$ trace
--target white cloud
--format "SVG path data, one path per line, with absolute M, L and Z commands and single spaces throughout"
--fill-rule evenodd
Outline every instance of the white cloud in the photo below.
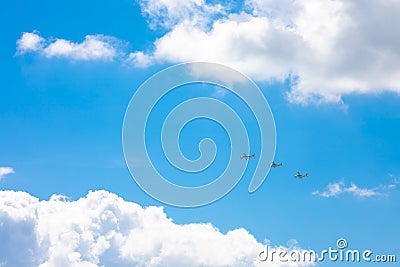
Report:
M 29 52 L 37 51 L 42 50 L 45 42 L 45 39 L 40 36 L 38 32 L 35 31 L 31 33 L 27 32 L 23 32 L 21 38 L 17 40 L 17 54 L 23 54 Z
M 130 53 L 126 61 L 129 65 L 130 63 L 136 66 L 137 67 L 144 68 L 150 66 L 153 62 L 152 57 L 140 51 L 132 53 Z
M 14 169 L 11 167 L 0 167 L 0 179 L 2 179 L 6 177 L 6 175 L 14 173 Z
M 143 13 L 149 20 L 150 27 L 154 28 L 158 26 L 170 28 L 183 21 L 189 22 L 194 25 L 205 26 L 209 20 L 209 18 L 221 13 L 224 13 L 224 7 L 220 4 L 207 4 L 205 0 L 143 0 L 139 2 Z
M 398 63 L 400 59 L 400 28 L 396 26 L 400 23 L 400 1 L 374 1 L 363 3 L 353 0 L 348 1 L 292 0 L 247 0 L 243 10 L 235 10 L 235 14 L 199 0 L 175 1 L 171 0 L 155 1 L 141 1 L 142 10 L 153 23 L 164 26 L 168 33 L 155 40 L 153 52 L 143 54 L 138 60 L 145 58 L 154 62 L 212 61 L 230 65 L 258 80 L 265 81 L 291 79 L 293 83 L 287 98 L 291 101 L 301 103 L 330 101 L 339 102 L 344 94 L 371 93 L 386 91 L 400 92 L 400 67 Z M 203 12 L 209 9 L 214 12 Z
M 338 182 L 334 183 L 329 183 L 325 191 L 321 192 L 317 191 L 315 191 L 311 194 L 318 195 L 319 195 L 323 197 L 334 197 L 339 195 L 344 192 L 343 191 L 344 183 L 342 182 Z
M 248 75 L 258 81 L 290 81 L 291 85 L 287 95 L 288 101 L 300 103 L 342 102 L 343 95 L 354 94 L 379 93 L 385 91 L 400 93 L 400 37 L 400 28 L 396 26 L 400 23 L 400 1 L 372 1 L 365 3 L 353 0 L 346 1 L 342 0 L 323 1 L 317 0 L 246 0 L 243 5 L 237 4 L 233 11 L 229 6 L 207 2 L 203 0 L 139 0 L 143 15 L 149 20 L 150 27 L 163 27 L 163 34 L 155 40 L 153 46 L 142 51 L 127 52 L 120 49 L 120 42 L 116 38 L 99 35 L 89 35 L 80 43 L 62 39 L 44 39 L 38 32 L 24 33 L 17 42 L 17 54 L 32 52 L 39 53 L 49 58 L 60 57 L 76 60 L 114 60 L 130 63 L 138 67 L 146 67 L 152 64 L 175 63 L 191 61 L 210 61 L 229 65 Z
M 43 51 L 46 57 L 64 57 L 73 59 L 78 60 L 112 60 L 117 54 L 117 49 L 113 46 L 114 38 L 106 37 L 102 35 L 88 35 L 82 43 L 74 43 L 70 41 L 62 39 L 58 39 L 45 48 Z
M 23 33 L 21 37 L 17 42 L 17 54 L 21 55 L 30 52 L 36 52 L 41 54 L 48 58 L 52 58 L 56 57 L 61 58 L 65 58 L 73 60 L 83 60 L 81 61 L 98 60 L 111 61 L 117 57 L 121 51 L 119 51 L 120 41 L 113 37 L 101 35 L 87 35 L 81 43 L 78 43 L 63 39 L 56 39 L 54 40 L 50 39 L 46 40 L 35 31 L 31 33 Z
M 0 245 L 0 258 L 3 265 L 8 266 L 38 266 L 42 267 L 53 266 L 248 266 L 261 265 L 257 258 L 257 253 L 263 249 L 263 245 L 244 229 L 235 229 L 224 234 L 212 225 L 197 223 L 181 225 L 176 224 L 166 215 L 161 207 L 148 207 L 144 208 L 134 203 L 126 201 L 111 193 L 104 191 L 89 192 L 87 196 L 75 201 L 67 201 L 65 197 L 53 195 L 49 201 L 41 201 L 25 192 L 0 191 L 0 234 L 2 241 Z M 308 266 L 310 265 L 293 263 L 287 264 L 268 264 L 268 266 Z
M 378 195 L 380 195 L 380 193 L 373 189 L 360 188 L 356 185 L 355 184 L 351 184 L 351 186 L 347 188 L 345 188 L 345 192 L 348 192 L 358 197 L 370 197 Z
M 397 183 L 392 183 L 388 185 L 380 185 L 376 187 L 368 189 L 369 188 L 361 188 L 352 182 L 348 187 L 343 181 L 338 182 L 329 183 L 323 192 L 317 191 L 312 192 L 313 195 L 317 195 L 328 198 L 331 197 L 337 197 L 345 193 L 347 193 L 360 198 L 368 198 L 376 196 L 386 196 L 389 191 L 397 188 Z

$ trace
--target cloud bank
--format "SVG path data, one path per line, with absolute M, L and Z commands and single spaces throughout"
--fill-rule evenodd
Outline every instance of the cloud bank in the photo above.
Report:
M 54 195 L 47 201 L 41 201 L 25 192 L 0 191 L 0 261 L 0 266 L 38 266 L 42 267 L 53 266 L 205 266 L 256 266 L 261 264 L 257 259 L 257 253 L 263 249 L 263 245 L 244 229 L 236 229 L 222 234 L 214 225 L 197 223 L 178 225 L 168 218 L 161 207 L 142 207 L 134 203 L 126 201 L 114 194 L 104 191 L 89 192 L 87 196 L 75 201 L 68 201 L 66 197 Z M 269 263 L 268 266 L 310 266 L 306 264 L 288 263 Z

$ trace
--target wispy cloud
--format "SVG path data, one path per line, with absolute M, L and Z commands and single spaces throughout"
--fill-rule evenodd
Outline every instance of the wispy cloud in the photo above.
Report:
M 142 0 L 138 1 L 141 7 L 143 13 L 148 20 L 150 27 L 153 28 L 161 27 L 166 28 L 173 28 L 177 24 L 183 21 L 193 24 L 205 26 L 209 22 L 211 17 L 226 13 L 226 9 L 219 3 L 211 4 L 204 0 L 187 0 L 181 1 L 161 0 Z
M 351 186 L 344 189 L 344 191 L 352 194 L 355 196 L 363 198 L 366 197 L 370 197 L 383 194 L 378 190 L 380 189 L 373 189 L 361 188 L 354 184 L 351 184 Z
M 136 52 L 133 52 L 129 54 L 127 59 L 126 62 L 127 63 L 135 66 L 140 68 L 144 68 L 154 64 L 154 61 L 151 55 L 146 54 L 140 51 Z
M 11 167 L 0 167 L 0 179 L 6 178 L 5 177 L 9 174 L 10 174 L 14 173 L 14 169 Z
M 390 190 L 397 188 L 397 183 L 394 183 L 386 185 L 380 185 L 376 187 L 372 188 L 361 188 L 352 182 L 350 185 L 346 185 L 344 181 L 338 181 L 340 182 L 329 183 L 326 188 L 322 191 L 316 191 L 312 192 L 313 195 L 317 195 L 328 198 L 331 197 L 337 197 L 343 194 L 350 194 L 356 197 L 363 198 L 368 198 L 376 196 L 382 196 L 387 195 Z
M 43 55 L 48 58 L 64 58 L 74 60 L 79 60 L 86 61 L 95 60 L 112 61 L 120 54 L 119 47 L 122 42 L 113 37 L 101 35 L 87 35 L 83 41 L 79 43 L 63 39 L 51 39 L 53 38 L 46 39 L 40 36 L 39 32 L 35 31 L 33 32 L 24 32 L 19 40 L 17 40 L 17 55 L 22 55 L 31 52 L 35 52 Z
M 42 267 L 55 266 L 190 266 L 260 266 L 257 256 L 266 244 L 261 244 L 249 232 L 242 228 L 223 233 L 210 223 L 196 223 L 181 225 L 175 224 L 164 212 L 162 207 L 142 207 L 135 203 L 126 201 L 114 194 L 104 191 L 89 192 L 87 196 L 74 201 L 69 201 L 63 196 L 54 195 L 48 200 L 41 201 L 25 192 L 0 191 L 0 235 L 3 239 L 0 243 L 0 260 L 6 266 L 38 266 Z M 267 265 L 274 267 L 290 266 L 288 264 L 276 262 Z M 312 264 L 294 262 L 291 266 L 311 266 Z
M 339 195 L 343 193 L 344 182 L 337 182 L 335 183 L 329 183 L 327 187 L 324 192 L 315 191 L 311 194 L 318 195 L 319 195 L 323 197 L 334 197 Z

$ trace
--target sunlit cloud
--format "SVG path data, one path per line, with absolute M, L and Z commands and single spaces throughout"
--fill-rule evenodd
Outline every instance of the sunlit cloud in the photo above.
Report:
M 148 66 L 151 60 L 154 65 L 163 62 L 175 63 L 190 61 L 210 61 L 229 65 L 260 81 L 291 81 L 291 88 L 287 95 L 289 101 L 298 103 L 323 102 L 341 102 L 343 95 L 352 94 L 375 93 L 385 91 L 400 93 L 399 68 L 400 53 L 398 37 L 400 30 L 395 26 L 400 19 L 392 10 L 400 10 L 400 2 L 387 2 L 377 1 L 362 3 L 356 1 L 282 0 L 246 0 L 240 10 L 231 10 L 197 0 L 177 1 L 165 1 L 146 0 L 140 1 L 143 12 L 151 25 L 155 24 L 166 29 L 166 33 L 155 40 L 152 52 L 137 51 L 132 54 L 136 56 L 136 66 Z
M 0 191 L 0 248 L 1 265 L 14 267 L 38 266 L 42 267 L 53 266 L 257 266 L 262 264 L 256 257 L 265 245 L 256 240 L 253 235 L 243 228 L 236 229 L 223 233 L 210 223 L 175 224 L 165 213 L 162 207 L 142 207 L 135 203 L 126 201 L 114 194 L 104 191 L 89 192 L 88 195 L 75 201 L 68 201 L 65 196 L 53 195 L 50 199 L 41 201 L 25 192 Z M 293 266 L 312 266 L 306 263 L 283 263 L 278 262 L 267 264 L 274 267 Z

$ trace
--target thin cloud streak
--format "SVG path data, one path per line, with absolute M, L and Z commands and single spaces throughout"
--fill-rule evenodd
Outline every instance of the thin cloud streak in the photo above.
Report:
M 324 190 L 320 191 L 319 190 L 312 192 L 313 195 L 317 195 L 325 198 L 338 197 L 344 194 L 349 194 L 359 198 L 369 198 L 379 196 L 387 196 L 390 191 L 397 188 L 397 183 L 393 183 L 388 185 L 380 185 L 376 187 L 372 188 L 362 188 L 353 183 L 347 185 L 343 180 L 338 182 L 329 183 Z

